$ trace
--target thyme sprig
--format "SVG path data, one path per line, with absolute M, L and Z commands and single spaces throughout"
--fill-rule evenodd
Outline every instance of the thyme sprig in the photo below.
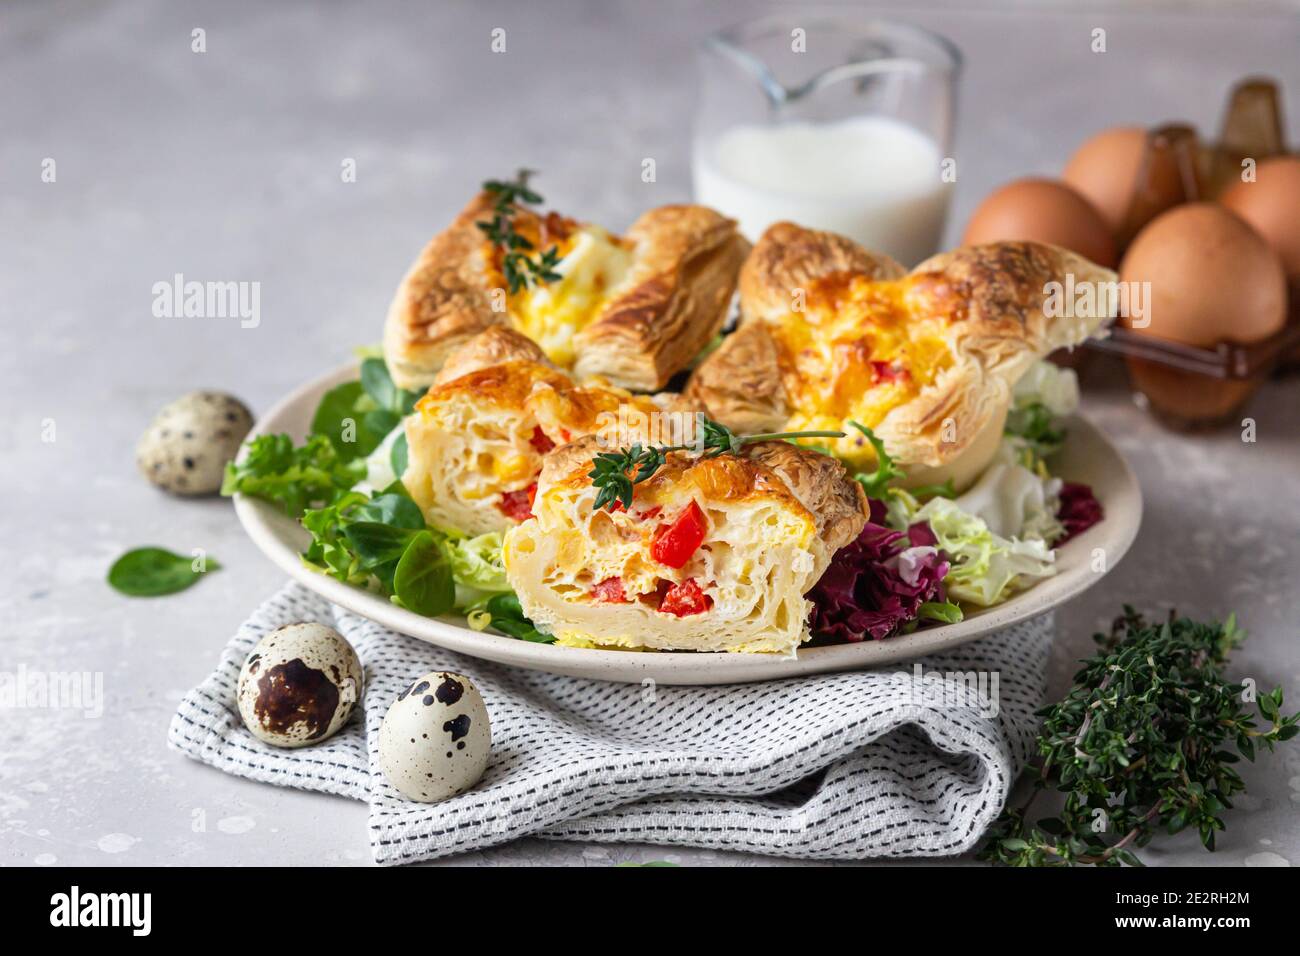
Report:
M 528 180 L 535 173 L 531 170 L 520 169 L 513 180 L 490 180 L 483 183 L 482 188 L 494 197 L 493 218 L 477 224 L 496 248 L 503 252 L 502 271 L 512 295 L 523 289 L 561 279 L 560 274 L 555 269 L 561 258 L 558 247 L 552 245 L 535 258 L 529 255 L 534 249 L 534 244 L 516 230 L 514 220 L 516 212 L 526 205 L 536 205 L 543 202 L 543 197 L 528 186 Z
M 613 510 L 617 502 L 625 508 L 631 507 L 635 485 L 652 477 L 665 463 L 669 453 L 680 451 L 697 453 L 701 460 L 737 452 L 745 445 L 758 442 L 802 438 L 840 438 L 844 433 L 835 431 L 785 432 L 738 436 L 724 425 L 702 415 L 697 419 L 699 432 L 696 441 L 686 444 L 659 446 L 644 446 L 637 442 L 630 447 L 596 455 L 593 459 L 593 469 L 587 474 L 599 491 L 592 510 Z
M 1194 827 L 1206 849 L 1214 850 L 1216 832 L 1225 829 L 1220 813 L 1232 807 L 1230 797 L 1245 787 L 1232 765 L 1242 756 L 1253 761 L 1259 744 L 1269 749 L 1300 734 L 1300 714 L 1283 716 L 1281 688 L 1259 695 L 1255 702 L 1265 727 L 1257 727 L 1245 684 L 1229 683 L 1221 672 L 1229 654 L 1246 636 L 1233 619 L 1209 625 L 1171 614 L 1166 622 L 1153 626 L 1129 606 L 1108 633 L 1094 636 L 1101 651 L 1085 661 L 1065 699 L 1039 712 L 1046 720 L 1037 741 L 1038 759 L 1029 770 L 1035 789 L 1023 807 L 1004 811 L 981 850 L 980 858 L 1008 865 L 1142 865 L 1132 850 L 1147 845 L 1159 832 L 1175 833 Z M 1035 799 L 1046 790 L 1065 795 L 1059 814 L 1031 822 L 1028 811 Z

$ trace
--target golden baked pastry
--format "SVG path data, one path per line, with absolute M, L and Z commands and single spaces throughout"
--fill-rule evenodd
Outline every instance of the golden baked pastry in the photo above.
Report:
M 927 484 L 952 478 L 959 488 L 974 480 L 996 453 L 1014 383 L 1033 362 L 1057 348 L 1080 344 L 1114 317 L 1114 298 L 1090 315 L 1046 314 L 1050 283 L 1115 283 L 1116 274 L 1063 249 L 1035 243 L 1005 242 L 962 248 L 932 257 L 908 273 L 890 259 L 869 254 L 842 237 L 783 223 L 772 226 L 756 245 L 741 272 L 741 325 L 695 372 L 685 394 L 716 419 L 741 433 L 775 430 L 842 430 L 847 436 L 829 443 L 836 456 L 868 469 L 876 457 L 868 441 L 847 423 L 854 420 L 872 429 L 907 473 L 905 485 Z
M 594 435 L 555 450 L 546 460 L 539 481 L 533 517 L 506 532 L 503 551 L 507 575 L 529 619 L 564 645 L 657 649 L 793 653 L 809 636 L 807 622 L 812 604 L 803 597 L 821 576 L 834 553 L 859 535 L 869 514 L 865 494 L 836 459 L 782 441 L 745 445 L 739 453 L 702 459 L 674 451 L 654 476 L 636 485 L 632 507 L 594 510 L 598 490 L 589 478 L 594 455 L 609 449 Z
M 434 382 L 405 422 L 409 461 L 401 480 L 433 525 L 473 534 L 503 530 L 528 516 L 543 457 L 555 447 L 593 432 L 633 434 L 660 422 L 654 415 L 671 403 L 634 395 L 597 379 L 581 385 L 550 363 L 537 345 L 519 332 L 496 326 L 479 334 L 450 354 Z M 629 421 L 639 411 L 645 418 Z
M 513 207 L 513 228 L 539 252 L 554 247 L 561 256 L 554 279 L 510 291 L 502 270 L 503 254 L 478 225 L 492 219 L 495 198 L 486 191 L 477 196 L 445 231 L 434 237 L 405 276 L 390 307 L 385 327 L 384 353 L 392 378 L 401 387 L 415 389 L 430 384 L 453 349 L 488 327 L 501 326 L 519 330 L 537 342 L 554 364 L 585 377 L 600 375 L 619 386 L 640 391 L 660 390 L 673 374 L 685 367 L 721 329 L 748 246 L 732 221 L 703 206 L 675 205 L 655 208 L 641 215 L 622 238 L 555 213 L 542 215 L 523 207 Z

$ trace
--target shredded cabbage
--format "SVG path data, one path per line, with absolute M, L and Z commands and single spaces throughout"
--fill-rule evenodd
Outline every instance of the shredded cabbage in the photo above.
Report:
M 962 510 L 983 520 L 991 532 L 1003 538 L 1033 539 L 1051 543 L 1063 534 L 1064 528 L 1056 516 L 1060 504 L 1059 497 L 1062 482 L 1055 478 L 1045 478 L 1020 465 L 1003 460 L 992 464 L 975 484 L 955 500 Z
M 944 498 L 933 498 L 913 514 L 911 521 L 926 521 L 937 540 L 938 546 L 950 560 L 951 566 L 944 580 L 949 598 L 989 607 L 1003 600 L 1012 592 L 1055 573 L 1054 553 L 1045 540 L 1008 538 L 993 532 L 983 518 L 968 512 L 956 501 Z

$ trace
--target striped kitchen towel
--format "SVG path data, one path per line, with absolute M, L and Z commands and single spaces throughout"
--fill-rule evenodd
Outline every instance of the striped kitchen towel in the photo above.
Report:
M 999 812 L 1033 745 L 1053 625 L 1048 615 L 920 662 L 878 670 L 726 686 L 680 687 L 609 683 L 522 670 L 467 657 L 406 637 L 330 604 L 298 584 L 290 584 L 258 608 L 228 644 L 214 673 L 183 699 L 168 732 L 171 747 L 226 772 L 274 784 L 332 793 L 369 802 L 371 844 L 377 863 L 398 865 L 480 849 L 527 835 L 554 839 L 694 846 L 809 859 L 843 859 L 954 855 L 970 849 Z M 237 675 L 248 652 L 262 636 L 283 624 L 314 620 L 335 627 L 353 644 L 365 667 L 364 711 L 336 736 L 314 747 L 286 751 L 262 744 L 244 729 L 235 702 Z M 493 748 L 488 770 L 475 788 L 439 804 L 410 803 L 389 786 L 377 764 L 376 744 L 381 721 L 392 700 L 416 678 L 433 670 L 467 674 L 480 690 L 490 714 Z

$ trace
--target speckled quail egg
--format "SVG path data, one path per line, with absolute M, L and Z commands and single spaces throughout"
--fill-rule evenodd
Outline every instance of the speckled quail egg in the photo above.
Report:
M 363 670 L 355 650 L 336 630 L 318 623 L 294 623 L 275 629 L 260 640 L 246 660 L 239 675 L 237 695 L 240 714 L 250 732 L 264 742 L 280 747 L 295 748 L 318 743 L 330 737 L 347 722 L 363 693 Z
M 480 779 L 488 762 L 491 746 L 491 735 L 488 713 L 479 692 L 467 677 L 455 673 L 434 672 L 421 677 L 399 695 L 383 718 L 378 741 L 379 762 L 390 784 L 407 798 L 420 802 L 435 802 L 468 790 Z
M 143 475 L 153 484 L 171 493 L 190 496 L 212 494 L 220 489 L 226 463 L 235 457 L 243 440 L 252 427 L 253 419 L 247 407 L 236 398 L 219 392 L 196 391 L 185 395 L 163 407 L 141 437 L 136 448 L 137 464 Z

